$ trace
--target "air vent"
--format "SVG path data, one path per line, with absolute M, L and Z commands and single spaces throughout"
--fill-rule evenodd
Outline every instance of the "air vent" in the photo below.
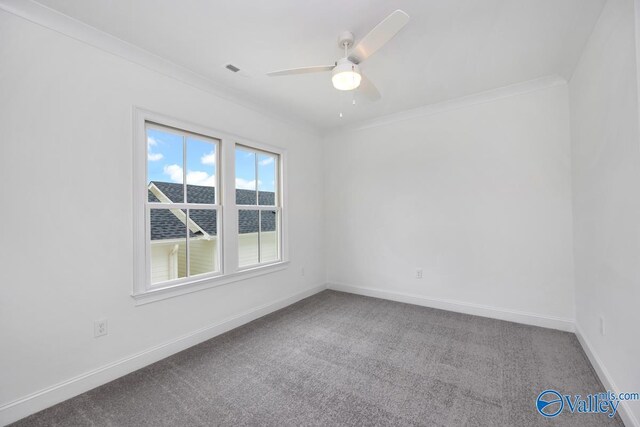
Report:
M 240 71 L 240 69 L 232 64 L 228 64 L 224 67 L 227 69 L 235 73 L 239 71 Z

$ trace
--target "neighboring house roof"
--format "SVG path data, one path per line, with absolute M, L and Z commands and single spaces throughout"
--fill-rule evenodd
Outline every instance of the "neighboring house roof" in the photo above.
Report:
M 186 212 L 181 214 L 179 209 L 176 213 L 168 209 L 151 209 L 150 218 L 151 240 L 158 240 L 184 238 L 186 230 Z M 191 237 L 202 236 L 206 233 L 211 236 L 217 235 L 217 219 L 215 210 L 197 209 L 190 209 L 189 228 Z M 169 201 L 176 203 L 182 203 L 184 188 L 182 184 L 153 181 L 149 184 L 148 197 L 149 202 Z M 213 204 L 215 199 L 215 187 L 187 185 L 187 203 L 194 203 Z M 242 234 L 258 232 L 258 212 L 254 210 L 239 210 L 239 233 Z M 236 194 L 236 204 L 255 204 L 256 198 L 256 192 L 251 190 L 245 190 L 237 189 Z M 276 216 L 275 211 L 262 211 L 262 231 L 274 231 L 276 227 Z M 274 192 L 265 192 L 261 191 L 258 196 L 262 205 L 274 204 L 275 196 Z M 154 191 L 160 192 L 155 194 Z

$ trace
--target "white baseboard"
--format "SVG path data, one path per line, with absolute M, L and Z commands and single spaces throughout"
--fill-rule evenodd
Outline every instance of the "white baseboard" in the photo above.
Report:
M 576 322 L 576 329 L 575 334 L 589 360 L 594 368 L 599 378 L 606 390 L 603 391 L 611 390 L 617 393 L 621 391 L 615 384 L 601 360 L 594 351 L 593 348 L 582 331 L 579 325 Z M 621 401 L 617 411 L 624 423 L 628 427 L 640 427 L 640 423 L 629 407 L 630 403 L 629 401 Z M 638 390 L 627 390 L 630 392 L 635 392 Z
M 325 284 L 304 291 L 283 299 L 260 306 L 226 319 L 218 323 L 203 328 L 178 338 L 143 351 L 67 380 L 24 397 L 0 406 L 0 425 L 5 425 L 85 392 L 193 346 L 273 312 L 326 289 Z
M 524 324 L 571 332 L 575 331 L 573 319 L 546 316 L 513 310 L 445 299 L 433 298 L 404 293 L 371 288 L 334 283 L 328 283 L 326 288 L 334 290 L 395 301 L 434 308 L 456 312 L 503 320 Z

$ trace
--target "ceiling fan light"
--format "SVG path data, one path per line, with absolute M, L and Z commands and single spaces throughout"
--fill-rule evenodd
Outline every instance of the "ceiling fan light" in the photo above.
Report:
M 356 89 L 360 85 L 361 79 L 360 74 L 353 72 L 349 71 L 347 72 L 338 73 L 333 75 L 332 80 L 333 86 L 337 89 L 343 91 L 347 91 Z
M 361 77 L 358 65 L 351 62 L 345 59 L 341 59 L 333 70 L 332 81 L 334 87 L 339 90 L 345 91 L 354 90 L 360 85 Z

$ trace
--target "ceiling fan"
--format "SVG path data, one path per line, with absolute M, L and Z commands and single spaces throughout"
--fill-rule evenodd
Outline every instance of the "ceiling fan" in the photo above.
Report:
M 339 90 L 346 91 L 353 90 L 359 87 L 361 92 L 368 98 L 374 101 L 382 97 L 374 84 L 361 73 L 359 64 L 379 50 L 399 32 L 409 22 L 409 15 L 401 10 L 396 10 L 376 26 L 349 51 L 354 42 L 354 34 L 348 31 L 344 31 L 339 35 L 338 44 L 345 52 L 345 56 L 332 65 L 323 65 L 281 70 L 267 73 L 269 77 L 332 71 L 332 82 L 334 87 Z

